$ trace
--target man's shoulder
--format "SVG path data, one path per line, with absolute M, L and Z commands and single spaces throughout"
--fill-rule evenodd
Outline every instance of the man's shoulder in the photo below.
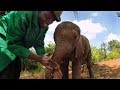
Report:
M 30 20 L 34 19 L 38 17 L 38 11 L 17 11 L 17 14 L 18 12 L 21 16 L 22 14 L 22 17 L 25 17 L 29 19 Z
M 11 11 L 7 14 L 10 15 L 18 15 L 23 16 L 30 17 L 34 15 L 38 14 L 38 11 Z

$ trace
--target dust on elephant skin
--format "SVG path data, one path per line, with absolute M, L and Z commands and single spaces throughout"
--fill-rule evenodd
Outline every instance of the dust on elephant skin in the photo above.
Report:
M 85 63 L 86 63 L 89 73 L 89 77 L 92 78 L 94 77 L 92 68 L 91 57 L 91 49 L 89 41 L 84 35 L 81 35 L 81 31 L 79 27 L 75 24 L 69 21 L 67 21 L 60 23 L 56 28 L 54 34 L 54 38 L 55 44 L 56 44 L 54 53 L 52 57 L 53 60 L 57 61 L 60 65 L 61 70 L 63 74 L 62 80 L 63 79 L 69 79 L 69 74 L 68 76 L 69 68 L 68 70 L 69 64 L 70 59 L 72 62 L 72 79 L 80 79 L 81 77 L 81 72 L 82 64 Z M 50 71 L 48 75 L 48 70 L 46 73 L 46 78 L 50 78 Z

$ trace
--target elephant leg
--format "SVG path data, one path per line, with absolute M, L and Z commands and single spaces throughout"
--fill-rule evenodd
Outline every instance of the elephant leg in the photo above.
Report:
M 72 63 L 72 79 L 81 79 L 81 67 L 82 65 L 81 60 L 73 60 Z
M 89 54 L 86 61 L 87 63 L 86 62 L 89 73 L 89 75 L 90 79 L 94 78 L 93 71 L 92 62 L 91 61 L 91 57 L 90 52 Z
M 69 69 L 68 68 L 69 64 L 69 60 L 64 59 L 63 61 L 64 62 L 60 64 L 60 66 L 62 73 L 63 74 L 62 79 L 69 79 L 68 73 Z

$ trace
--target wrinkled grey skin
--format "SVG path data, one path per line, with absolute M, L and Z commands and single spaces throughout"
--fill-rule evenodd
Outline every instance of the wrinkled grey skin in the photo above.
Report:
M 73 61 L 72 62 L 72 79 L 80 79 L 81 77 L 81 67 L 83 63 L 86 63 L 87 65 L 88 71 L 89 69 L 89 74 L 90 78 L 91 78 L 95 77 L 93 76 L 91 60 L 91 50 L 90 45 L 88 40 L 85 36 L 81 35 L 80 34 L 80 28 L 75 24 L 71 22 L 68 21 L 64 22 L 63 22 L 58 25 L 55 30 L 54 35 L 54 40 L 56 44 L 54 53 L 52 59 L 56 61 L 60 64 L 61 72 L 62 70 L 63 75 L 62 79 L 69 79 L 68 74 L 69 69 L 68 71 L 69 60 Z M 50 72 L 48 69 L 46 73 L 46 78 L 51 78 L 50 76 Z

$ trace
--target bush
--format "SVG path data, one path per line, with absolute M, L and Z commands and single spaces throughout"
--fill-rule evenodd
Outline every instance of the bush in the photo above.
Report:
M 120 58 L 120 49 L 115 49 L 113 50 L 108 54 L 106 59 L 108 60 L 113 59 Z

